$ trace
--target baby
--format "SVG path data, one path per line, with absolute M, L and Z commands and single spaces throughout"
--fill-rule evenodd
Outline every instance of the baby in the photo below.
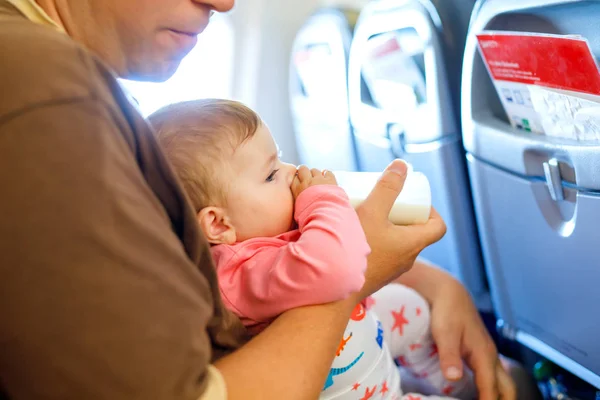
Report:
M 256 113 L 240 103 L 226 100 L 201 100 L 170 105 L 149 117 L 157 132 L 158 139 L 185 189 L 196 211 L 198 222 L 211 246 L 223 299 L 227 307 L 238 316 L 251 332 L 258 333 L 282 313 L 291 308 L 338 301 L 361 289 L 370 249 L 358 218 L 344 190 L 337 185 L 335 177 L 331 172 L 294 166 L 281 161 L 277 146 L 267 127 Z M 430 312 L 427 302 L 416 292 L 400 284 L 387 286 L 355 308 L 337 351 L 320 399 L 356 400 L 379 399 L 441 399 L 437 395 L 466 399 L 476 398 L 475 389 L 470 374 L 457 383 L 444 380 L 430 329 Z M 404 394 L 410 380 L 412 389 L 426 395 Z

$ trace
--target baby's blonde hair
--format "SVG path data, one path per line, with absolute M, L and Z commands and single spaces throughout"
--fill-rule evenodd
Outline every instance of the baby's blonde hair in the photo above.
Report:
M 260 117 L 252 110 L 240 102 L 217 99 L 203 99 L 172 104 L 157 111 L 148 118 L 155 129 L 158 141 L 175 170 L 196 211 L 211 205 L 226 206 L 226 184 L 219 178 L 227 167 L 227 161 L 233 154 L 236 148 L 253 136 L 262 123 Z

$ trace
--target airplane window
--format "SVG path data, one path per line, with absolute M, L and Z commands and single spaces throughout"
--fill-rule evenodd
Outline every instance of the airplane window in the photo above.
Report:
M 205 31 L 199 36 L 197 45 L 182 61 L 178 71 L 168 80 L 160 83 L 123 80 L 121 82 L 130 95 L 135 98 L 143 115 L 147 116 L 161 107 L 177 102 L 205 98 L 231 98 L 234 49 L 234 36 L 233 27 L 227 15 L 215 14 Z

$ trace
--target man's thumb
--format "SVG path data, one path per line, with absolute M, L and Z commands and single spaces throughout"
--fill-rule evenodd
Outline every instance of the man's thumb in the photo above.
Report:
M 407 175 L 408 167 L 404 161 L 396 159 L 387 167 L 378 181 L 375 186 L 365 200 L 363 204 L 372 212 L 383 215 L 387 218 L 395 201 L 402 189 Z

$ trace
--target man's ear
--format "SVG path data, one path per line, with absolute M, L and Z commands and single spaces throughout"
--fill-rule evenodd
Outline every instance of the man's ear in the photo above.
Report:
M 236 242 L 236 232 L 225 210 L 219 207 L 205 207 L 198 212 L 197 219 L 203 232 L 209 243 L 214 244 L 226 244 L 231 245 Z

